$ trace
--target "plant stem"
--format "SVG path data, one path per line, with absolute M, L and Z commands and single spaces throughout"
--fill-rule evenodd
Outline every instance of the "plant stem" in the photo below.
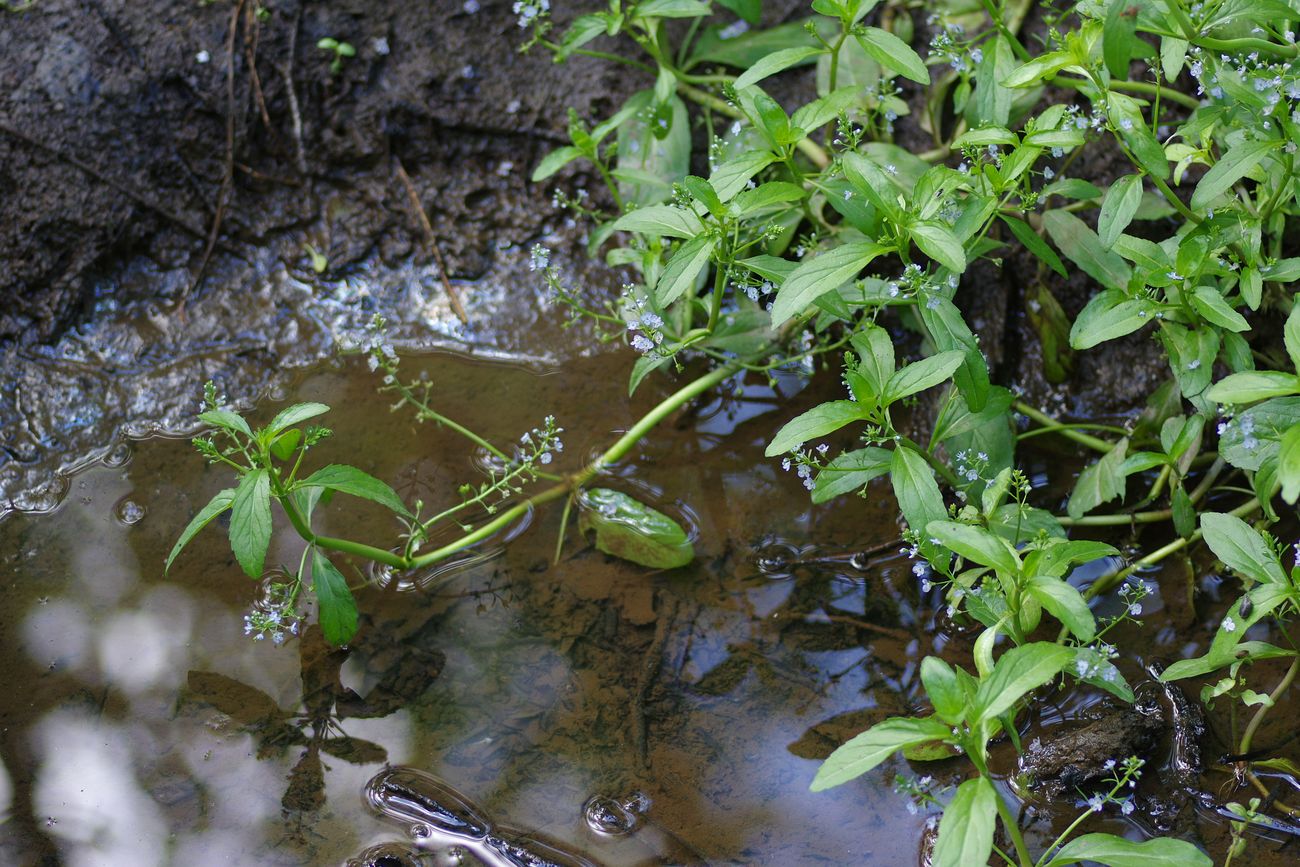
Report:
M 744 113 L 717 97 L 686 82 L 678 79 L 677 89 L 680 93 L 698 104 L 733 118 L 743 120 L 747 119 Z M 795 146 L 820 169 L 828 168 L 831 161 L 826 151 L 810 139 L 804 137 Z
M 1017 411 L 1043 426 L 1067 438 L 1096 451 L 1106 453 L 1111 450 L 1112 444 L 1106 441 L 1077 431 L 1073 426 L 1064 424 L 1020 400 L 1016 400 L 1013 405 Z
M 515 505 L 479 528 L 433 551 L 410 558 L 396 564 L 401 568 L 424 568 L 489 537 L 508 526 L 534 507 L 570 494 L 588 482 L 608 465 L 619 461 L 656 426 L 684 404 L 718 384 L 739 370 L 737 365 L 729 364 L 718 368 L 688 384 L 664 400 L 643 417 L 605 452 L 581 470 L 560 483 L 544 490 Z
M 1242 736 L 1237 752 L 1241 755 L 1249 753 L 1253 738 L 1270 708 L 1270 704 L 1261 704 L 1254 714 Z M 1269 695 L 1271 703 L 1275 703 L 1290 686 L 1300 671 L 1300 656 L 1292 661 L 1282 679 Z
M 1199 540 L 1202 536 L 1202 531 L 1198 528 L 1190 536 L 1177 538 L 1126 567 L 1102 576 L 1092 583 L 1083 593 L 1084 599 L 1091 599 L 1115 586 L 1137 570 L 1159 563 L 1165 558 Z M 1259 499 L 1253 498 L 1232 510 L 1228 514 L 1241 518 L 1261 508 Z

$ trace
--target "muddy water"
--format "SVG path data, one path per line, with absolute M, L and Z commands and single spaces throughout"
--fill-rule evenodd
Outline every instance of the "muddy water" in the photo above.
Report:
M 5 574 L 0 632 L 10 669 L 0 711 L 10 797 L 3 832 L 7 862 L 38 862 L 43 853 L 69 863 L 339 863 L 377 843 L 407 839 L 408 826 L 376 815 L 363 796 L 364 785 L 388 762 L 433 773 L 481 808 L 495 825 L 541 833 L 601 863 L 774 862 L 794 857 L 893 863 L 911 858 L 923 819 L 908 817 L 909 833 L 871 834 L 872 828 L 894 827 L 905 802 L 887 791 L 846 790 L 815 799 L 804 793 L 817 761 L 846 729 L 810 736 L 812 727 L 847 711 L 864 721 L 906 709 L 898 690 L 911 678 L 915 599 L 905 562 L 863 572 L 846 562 L 851 551 L 887 540 L 896 528 L 891 513 L 809 511 L 796 480 L 761 458 L 761 441 L 772 424 L 773 394 L 756 386 L 748 396 L 715 401 L 653 437 L 612 483 L 653 499 L 699 533 L 697 565 L 660 576 L 605 558 L 571 535 L 559 565 L 548 562 L 560 516 L 545 511 L 507 551 L 417 592 L 362 591 L 363 631 L 348 652 L 329 653 L 313 631 L 282 648 L 246 639 L 240 626 L 258 588 L 238 572 L 219 533 L 201 535 L 165 579 L 161 560 L 188 516 L 228 480 L 176 440 L 148 440 L 73 478 L 69 495 L 54 515 L 12 515 L 0 525 Z M 565 454 L 574 462 L 603 444 L 654 397 L 627 401 L 624 371 L 604 359 L 574 362 L 551 374 L 442 356 L 425 361 L 447 412 L 504 442 L 553 411 L 567 429 Z M 471 457 L 457 440 L 389 411 L 362 365 L 318 369 L 291 386 L 287 399 L 331 402 L 336 434 L 318 460 L 350 460 L 393 483 L 408 500 L 446 503 L 473 473 Z M 846 555 L 829 566 L 784 566 L 803 577 L 772 578 L 757 563 L 774 539 L 808 540 L 815 533 L 823 547 Z M 597 836 L 584 818 L 584 805 L 597 795 L 636 805 L 640 829 L 625 837 Z M 338 503 L 323 518 L 321 528 L 379 542 L 396 538 L 380 517 Z M 296 548 L 286 536 L 268 562 L 296 564 Z M 874 647 L 859 638 L 881 628 Z
M 238 570 L 220 532 L 201 534 L 165 578 L 161 565 L 181 526 L 228 478 L 175 439 L 137 441 L 70 479 L 68 496 L 52 515 L 12 514 L 0 524 L 0 651 L 8 666 L 0 702 L 0 862 L 18 864 L 512 864 L 533 855 L 558 864 L 916 864 L 931 814 L 888 786 L 895 772 L 933 775 L 940 794 L 969 772 L 965 763 L 888 764 L 854 783 L 814 796 L 806 789 L 821 759 L 844 740 L 884 717 L 920 709 L 917 665 L 927 652 L 968 658 L 970 636 L 953 629 L 897 553 L 869 554 L 898 531 L 891 497 L 883 484 L 837 507 L 810 507 L 798 480 L 762 456 L 762 446 L 779 421 L 817 398 L 790 380 L 780 412 L 776 393 L 755 382 L 683 413 L 656 431 L 607 483 L 635 493 L 685 522 L 697 536 L 695 564 L 659 575 L 603 556 L 570 532 L 559 564 L 551 563 L 560 513 L 543 509 L 508 547 L 406 590 L 361 589 L 362 631 L 347 650 L 330 650 L 313 627 L 281 648 L 243 636 L 242 620 L 260 590 Z M 567 430 L 563 469 L 611 441 L 658 397 L 653 388 L 626 398 L 626 354 L 614 353 L 543 369 L 438 355 L 406 362 L 435 380 L 440 410 L 504 443 L 553 412 Z M 457 485 L 474 478 L 473 457 L 454 436 L 390 412 L 362 364 L 314 367 L 285 385 L 283 399 L 329 402 L 335 434 L 312 457 L 355 463 L 430 507 L 455 502 Z M 1173 658 L 1197 651 L 1214 611 L 1195 613 L 1177 600 L 1188 579 L 1174 574 L 1146 604 L 1146 626 L 1114 637 L 1122 645 Z M 381 544 L 396 542 L 395 527 L 366 506 L 340 498 L 320 515 L 319 530 Z M 1027 821 L 1039 843 L 1071 822 L 1081 798 L 1034 805 Z M 1223 850 L 1222 826 L 1191 811 L 1182 830 Z M 1040 703 L 1038 721 L 1050 727 L 1089 708 Z M 301 549 L 281 535 L 267 562 L 293 567 Z M 1139 835 L 1147 825 L 1098 816 L 1089 827 Z M 437 808 L 449 808 L 479 830 L 449 833 Z M 1132 681 L 1141 678 L 1138 658 L 1121 663 Z

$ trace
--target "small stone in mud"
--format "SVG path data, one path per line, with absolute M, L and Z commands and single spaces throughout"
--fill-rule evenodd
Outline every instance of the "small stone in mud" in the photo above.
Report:
M 1019 761 L 1019 770 L 1032 787 L 1051 797 L 1059 797 L 1108 776 L 1113 764 L 1130 756 L 1149 757 L 1166 725 L 1164 709 L 1157 705 L 1149 712 L 1107 702 L 1098 706 L 1093 720 L 1063 732 L 1051 732 L 1031 741 Z

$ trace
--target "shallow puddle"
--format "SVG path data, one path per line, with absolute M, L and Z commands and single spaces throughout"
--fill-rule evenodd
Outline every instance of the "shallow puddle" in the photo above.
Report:
M 822 757 L 882 717 L 919 710 L 918 661 L 929 652 L 968 657 L 970 636 L 948 628 L 937 593 L 924 593 L 893 541 L 898 526 L 887 484 L 830 507 L 811 507 L 797 478 L 761 455 L 772 429 L 813 395 L 779 401 L 767 387 L 754 384 L 666 422 L 606 483 L 645 498 L 693 529 L 698 557 L 689 567 L 660 574 L 606 558 L 570 529 L 560 561 L 552 564 L 560 509 L 541 509 L 508 547 L 489 547 L 457 568 L 359 591 L 362 629 L 349 649 L 331 650 L 312 626 L 282 647 L 245 637 L 242 626 L 260 588 L 241 574 L 216 524 L 196 539 L 164 578 L 163 559 L 188 518 L 230 479 L 178 440 L 139 441 L 71 479 L 70 494 L 52 515 L 12 514 L 0 524 L 0 641 L 8 669 L 0 706 L 0 861 L 16 864 L 473 864 L 917 864 L 931 811 L 888 786 L 895 772 L 933 775 L 940 793 L 969 771 L 961 761 L 911 765 L 898 759 L 848 785 L 814 796 L 807 788 Z M 627 398 L 625 356 L 608 354 L 545 371 L 441 355 L 405 361 L 405 372 L 428 371 L 439 409 L 498 442 L 508 442 L 552 412 L 566 429 L 563 469 L 572 469 L 653 405 L 654 386 Z M 285 399 L 329 402 L 335 436 L 312 453 L 316 462 L 352 462 L 428 506 L 458 502 L 457 486 L 475 478 L 473 457 L 456 436 L 389 410 L 364 365 L 352 362 L 313 369 L 286 389 Z M 1116 638 L 1172 658 L 1188 653 L 1189 612 L 1155 594 L 1146 600 L 1146 625 Z M 380 544 L 395 544 L 397 529 L 363 503 L 340 497 L 320 513 L 318 529 Z M 1031 840 L 1069 825 L 1081 798 L 1030 816 Z M 292 535 L 280 535 L 267 560 L 293 569 L 301 550 Z M 1141 835 L 1140 817 L 1096 817 L 1095 828 Z M 1046 724 L 1082 711 L 1041 703 L 1037 714 Z M 1221 848 L 1223 829 L 1212 816 L 1197 832 Z M 1141 679 L 1136 660 L 1124 661 L 1125 676 Z

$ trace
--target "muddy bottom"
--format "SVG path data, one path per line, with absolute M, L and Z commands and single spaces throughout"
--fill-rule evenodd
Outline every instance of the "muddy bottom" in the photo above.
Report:
M 886 716 L 919 710 L 918 660 L 931 652 L 966 658 L 969 639 L 944 619 L 940 597 L 923 593 L 904 556 L 866 553 L 892 540 L 898 525 L 887 484 L 832 507 L 811 507 L 797 478 L 761 455 L 771 431 L 819 390 L 790 379 L 781 396 L 754 382 L 664 424 L 604 483 L 634 493 L 684 522 L 696 534 L 696 563 L 664 574 L 609 559 L 570 530 L 559 563 L 552 563 L 560 510 L 541 509 L 506 548 L 488 546 L 455 568 L 359 590 L 362 628 L 349 649 L 331 650 L 313 626 L 280 647 L 244 636 L 243 621 L 261 588 L 242 575 L 216 525 L 193 541 L 166 578 L 164 556 L 189 517 L 230 479 L 176 439 L 138 441 L 71 479 L 69 495 L 52 515 L 12 514 L 0 524 L 0 650 L 8 666 L 0 716 L 0 862 L 26 864 L 518 864 L 534 857 L 558 864 L 916 864 L 935 811 L 892 789 L 893 774 L 929 775 L 939 800 L 970 771 L 963 761 L 908 763 L 898 758 L 851 784 L 815 796 L 806 790 L 822 758 L 844 740 Z M 553 412 L 567 431 L 563 471 L 605 445 L 657 399 L 653 385 L 628 400 L 624 355 L 578 360 L 547 370 L 440 355 L 407 360 L 406 374 L 428 371 L 441 411 L 504 443 Z M 284 399 L 329 402 L 335 436 L 312 453 L 316 462 L 351 461 L 431 508 L 458 501 L 457 486 L 476 477 L 472 455 L 455 436 L 390 412 L 364 365 L 349 362 L 313 368 L 285 388 Z M 1146 600 L 1145 626 L 1114 637 L 1117 644 L 1175 658 L 1189 652 L 1186 615 L 1157 592 Z M 319 529 L 382 544 L 395 543 L 397 529 L 359 502 L 339 498 L 320 515 Z M 1082 794 L 1029 806 L 1030 839 L 1041 845 L 1079 814 Z M 1178 830 L 1222 854 L 1226 836 L 1219 818 L 1191 808 Z M 1092 699 L 1039 703 L 1036 727 L 1087 714 Z M 1084 827 L 1139 836 L 1150 829 L 1141 816 L 1097 815 Z M 301 549 L 282 533 L 267 561 L 294 569 Z M 1166 754 L 1156 750 L 1148 778 L 1158 784 Z M 1142 680 L 1138 659 L 1120 661 L 1131 682 Z

